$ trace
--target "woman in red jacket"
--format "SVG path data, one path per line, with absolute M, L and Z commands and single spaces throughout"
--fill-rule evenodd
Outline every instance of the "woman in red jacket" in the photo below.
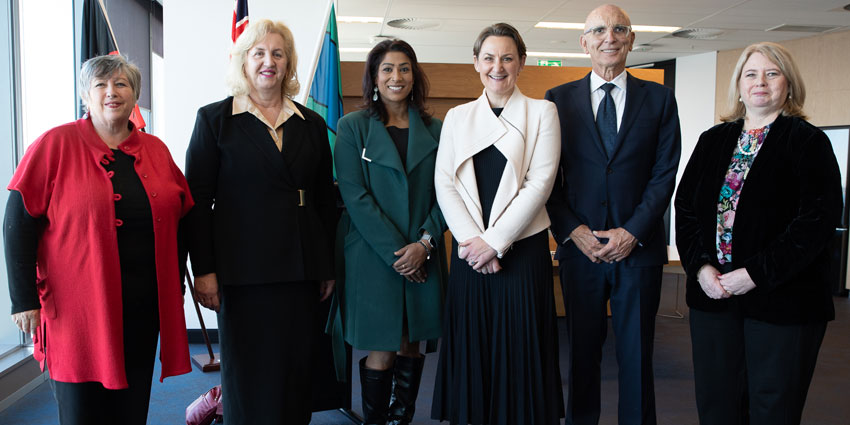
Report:
M 62 424 L 120 423 L 142 424 L 146 422 L 157 341 L 161 337 L 161 378 L 191 372 L 183 313 L 178 248 L 178 223 L 194 204 L 187 184 L 162 141 L 135 128 L 129 119 L 139 95 L 141 77 L 138 68 L 118 55 L 94 57 L 84 63 L 80 75 L 81 94 L 88 111 L 82 119 L 48 130 L 29 147 L 8 187 L 10 193 L 4 225 L 6 256 L 12 303 L 12 318 L 21 330 L 32 335 L 35 346 L 35 357 L 49 372 Z

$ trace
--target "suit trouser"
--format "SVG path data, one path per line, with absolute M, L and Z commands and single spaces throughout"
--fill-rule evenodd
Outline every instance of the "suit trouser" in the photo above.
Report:
M 777 325 L 743 317 L 733 312 L 708 312 L 690 309 L 690 321 L 697 405 L 701 424 L 744 425 L 774 425 L 799 424 L 818 354 L 826 329 L 826 322 L 800 325 Z
M 606 338 L 608 321 L 606 303 L 610 298 L 612 314 L 611 320 L 616 340 L 616 353 L 619 370 L 618 375 L 619 401 L 618 412 L 619 424 L 656 425 L 654 382 L 652 361 L 655 319 L 660 299 L 662 266 L 629 267 L 622 263 L 606 264 L 594 264 L 583 255 L 559 260 L 560 274 L 568 322 L 567 339 L 569 343 L 568 394 L 566 425 L 598 424 L 600 413 L 600 399 L 602 347 Z

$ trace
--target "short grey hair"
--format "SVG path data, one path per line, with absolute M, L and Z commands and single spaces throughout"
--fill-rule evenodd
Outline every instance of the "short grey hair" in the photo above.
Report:
M 94 57 L 84 62 L 81 68 L 79 79 L 79 92 L 83 103 L 87 106 L 89 101 L 88 94 L 91 87 L 91 83 L 95 79 L 107 78 L 117 74 L 123 73 L 127 78 L 135 96 L 135 102 L 139 99 L 141 87 L 141 74 L 139 68 L 122 55 L 104 55 Z

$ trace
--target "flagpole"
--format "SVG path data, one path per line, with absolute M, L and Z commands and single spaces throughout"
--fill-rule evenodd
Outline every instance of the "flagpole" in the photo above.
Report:
M 114 47 L 120 52 L 117 41 L 114 35 L 114 32 L 112 28 L 106 8 L 102 0 L 97 0 L 100 7 L 105 20 L 109 29 L 109 34 L 112 39 Z
M 318 39 L 312 57 L 311 67 L 306 84 L 302 84 L 303 95 L 295 100 L 303 105 L 307 103 L 307 99 L 309 96 L 318 63 L 321 55 L 321 51 L 323 44 L 324 35 L 328 30 L 328 22 L 331 10 L 335 2 L 330 0 L 324 15 L 324 20 L 325 26 L 322 31 L 318 35 Z

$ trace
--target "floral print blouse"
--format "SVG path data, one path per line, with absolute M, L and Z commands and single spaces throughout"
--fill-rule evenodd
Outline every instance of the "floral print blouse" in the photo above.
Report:
M 721 265 L 732 261 L 732 240 L 734 219 L 740 194 L 747 175 L 758 152 L 769 131 L 770 125 L 761 128 L 742 131 L 736 148 L 734 152 L 719 195 L 717 211 L 717 228 L 716 243 L 718 260 Z

